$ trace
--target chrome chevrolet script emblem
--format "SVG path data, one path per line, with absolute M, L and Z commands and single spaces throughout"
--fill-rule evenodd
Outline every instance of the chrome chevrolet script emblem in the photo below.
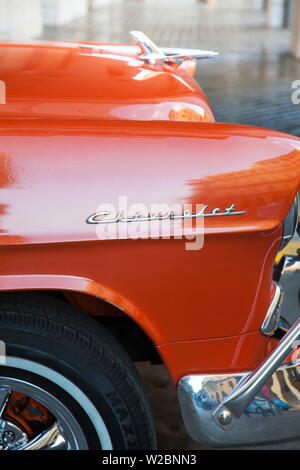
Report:
M 227 216 L 242 215 L 246 213 L 246 211 L 235 211 L 235 204 L 234 204 L 222 211 L 220 208 L 215 208 L 210 212 L 206 212 L 208 205 L 204 205 L 199 212 L 193 213 L 187 209 L 183 211 L 181 215 L 176 215 L 172 212 L 168 212 L 163 215 L 159 213 L 148 214 L 148 216 L 144 216 L 140 212 L 136 213 L 133 217 L 124 217 L 124 210 L 119 211 L 115 217 L 109 218 L 111 212 L 103 210 L 95 213 L 90 216 L 87 220 L 87 224 L 106 224 L 124 222 L 128 223 L 131 222 L 139 222 L 159 220 L 165 220 L 169 219 L 172 220 L 193 219 L 203 217 L 216 217 Z

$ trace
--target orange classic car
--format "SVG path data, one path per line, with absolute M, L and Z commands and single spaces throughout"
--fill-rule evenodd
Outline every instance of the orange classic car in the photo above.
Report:
M 300 140 L 294 136 L 255 127 L 216 123 L 210 103 L 193 77 L 195 60 L 215 56 L 211 51 L 159 48 L 140 32 L 131 32 L 132 44 L 86 44 L 54 42 L 1 43 L 0 51 L 0 448 L 9 450 L 52 449 L 156 449 L 155 431 L 148 398 L 134 364 L 138 360 L 163 361 L 176 387 L 185 426 L 194 440 L 213 447 L 256 445 L 300 438 L 300 363 L 297 346 L 300 338 L 300 321 L 286 329 L 281 324 L 282 273 L 299 271 L 300 259 L 284 256 L 274 269 L 275 258 L 294 236 L 299 216 Z

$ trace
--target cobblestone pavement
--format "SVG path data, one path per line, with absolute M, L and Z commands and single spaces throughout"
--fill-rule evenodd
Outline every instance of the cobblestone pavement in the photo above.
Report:
M 218 121 L 262 126 L 300 135 L 300 105 L 293 105 L 291 100 L 292 90 L 291 85 L 294 80 L 300 80 L 300 61 L 296 61 L 288 54 L 289 42 L 289 30 L 271 30 L 266 28 L 264 14 L 254 8 L 255 0 L 216 0 L 216 4 L 205 4 L 197 0 L 121 0 L 91 13 L 87 18 L 77 20 L 67 26 L 56 28 L 46 28 L 43 38 L 50 39 L 101 42 L 128 42 L 128 31 L 133 30 L 142 30 L 161 46 L 195 47 L 218 50 L 221 54 L 218 59 L 199 62 L 196 78 L 206 92 L 213 105 Z M 138 368 L 146 385 L 152 404 L 158 437 L 158 445 L 160 449 L 202 449 L 186 434 L 180 415 L 176 392 L 164 367 L 139 364 Z M 281 445 L 281 448 L 300 448 L 298 444 Z

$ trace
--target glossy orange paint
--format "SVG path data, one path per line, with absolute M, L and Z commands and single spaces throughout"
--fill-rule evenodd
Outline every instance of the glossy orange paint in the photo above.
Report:
M 211 370 L 226 371 L 253 368 L 264 355 L 267 340 L 259 331 L 274 292 L 272 277 L 273 264 L 281 242 L 283 221 L 292 203 L 300 184 L 300 140 L 277 132 L 235 125 L 174 122 L 153 122 L 45 119 L 1 119 L 0 129 L 0 290 L 57 289 L 82 292 L 107 300 L 126 312 L 151 338 L 164 360 L 175 383 L 183 375 Z M 204 218 L 204 243 L 202 249 L 187 251 L 186 238 L 177 239 L 173 221 L 169 227 L 169 239 L 161 229 L 156 239 L 146 238 L 149 222 L 131 223 L 130 233 L 120 235 L 114 230 L 99 231 L 100 225 L 87 224 L 87 219 L 103 202 L 118 208 L 119 196 L 126 196 L 129 204 L 141 203 L 151 210 L 151 204 L 188 205 L 194 213 L 198 204 L 206 204 L 208 214 L 218 207 L 221 212 L 235 203 L 236 211 L 247 211 L 240 215 Z M 195 229 L 197 235 L 203 234 L 203 230 L 195 225 L 183 228 L 183 237 Z M 128 211 L 128 216 L 134 216 L 137 206 Z
M 214 374 L 232 372 L 236 373 L 255 370 L 268 355 L 267 346 L 269 342 L 269 338 L 257 331 L 240 335 L 217 338 L 169 343 L 159 346 L 158 350 L 163 360 L 167 364 L 173 383 L 177 384 L 180 379 L 186 375 L 203 373 Z M 202 320 L 205 321 L 205 315 Z
M 189 110 L 189 114 L 197 114 L 200 120 L 206 122 L 214 122 L 214 115 L 212 109 L 203 91 L 190 75 L 194 73 L 195 62 L 189 60 L 180 67 L 165 64 L 153 65 L 146 64 L 135 55 L 104 53 L 100 54 L 92 53 L 90 49 L 85 50 L 82 45 L 70 42 L 63 43 L 54 41 L 49 43 L 36 41 L 31 44 L 0 43 L 0 80 L 7 84 L 6 106 L 0 106 L 0 117 L 20 118 L 97 119 L 170 120 L 169 114 L 176 116 L 182 110 Z

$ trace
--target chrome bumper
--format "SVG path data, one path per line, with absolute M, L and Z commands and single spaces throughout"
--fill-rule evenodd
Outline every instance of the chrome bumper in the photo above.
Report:
M 283 293 L 283 301 L 281 307 L 281 321 L 283 322 L 283 326 L 288 329 L 296 322 L 300 315 L 300 252 L 298 256 L 284 256 L 280 264 L 280 283 Z
M 180 404 L 185 425 L 187 430 L 193 439 L 209 447 L 232 447 L 260 445 L 282 441 L 290 441 L 300 438 L 300 360 L 295 364 L 286 364 L 278 369 L 256 395 L 231 428 L 227 429 L 217 424 L 213 416 L 220 405 L 223 398 L 228 397 L 248 374 L 204 375 L 193 375 L 185 377 L 180 381 L 178 389 Z M 226 412 L 223 419 L 226 424 Z
M 256 371 L 237 374 L 207 375 L 190 375 L 183 378 L 179 381 L 178 388 L 179 401 L 184 422 L 187 430 L 193 439 L 205 445 L 212 447 L 219 447 L 259 445 L 294 440 L 300 438 L 300 358 L 298 359 L 296 353 L 292 355 L 292 362 L 284 363 L 287 358 L 300 343 L 300 318 L 285 335 L 277 346 Z M 276 302 L 272 304 L 274 315 L 267 315 L 269 328 L 265 328 L 267 334 L 278 318 L 277 307 L 280 300 L 275 292 Z

